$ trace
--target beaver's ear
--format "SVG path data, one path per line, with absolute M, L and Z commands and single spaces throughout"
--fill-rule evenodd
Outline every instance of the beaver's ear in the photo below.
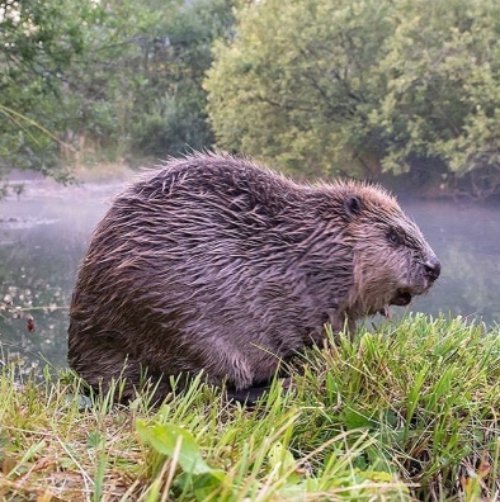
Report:
M 358 196 L 352 195 L 346 198 L 344 202 L 344 207 L 346 211 L 348 217 L 353 218 L 359 215 L 362 210 L 363 205 L 361 200 Z

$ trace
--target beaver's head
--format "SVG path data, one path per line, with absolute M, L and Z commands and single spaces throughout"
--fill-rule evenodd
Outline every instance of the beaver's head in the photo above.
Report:
M 441 268 L 439 261 L 417 226 L 402 210 L 394 198 L 380 188 L 368 185 L 354 184 L 345 187 L 344 198 L 345 211 L 347 215 L 347 230 L 353 246 L 354 286 L 351 296 L 351 305 L 356 316 L 369 315 L 380 312 L 387 315 L 389 305 L 407 306 L 414 296 L 425 293 L 439 276 Z

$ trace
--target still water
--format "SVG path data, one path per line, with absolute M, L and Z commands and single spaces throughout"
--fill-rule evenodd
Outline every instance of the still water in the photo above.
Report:
M 79 262 L 84 254 L 93 228 L 109 206 L 113 194 L 121 190 L 122 185 L 89 185 L 77 187 L 56 186 L 47 181 L 27 182 L 25 192 L 18 201 L 14 196 L 0 201 L 0 342 L 4 348 L 30 363 L 46 361 L 58 368 L 66 365 L 66 349 L 67 310 Z M 437 202 L 401 202 L 402 206 L 418 223 L 442 262 L 442 276 L 427 296 L 416 299 L 407 310 L 425 312 L 436 316 L 441 312 L 482 320 L 489 324 L 500 322 L 500 208 Z

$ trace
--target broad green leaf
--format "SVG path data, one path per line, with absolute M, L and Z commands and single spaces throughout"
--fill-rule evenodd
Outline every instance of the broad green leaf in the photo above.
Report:
M 150 445 L 158 452 L 172 458 L 177 448 L 179 449 L 178 458 L 178 462 L 184 472 L 191 474 L 201 474 L 214 472 L 203 459 L 195 439 L 190 432 L 174 424 L 169 423 L 163 424 L 158 423 L 150 424 L 142 420 L 137 420 L 136 424 L 136 428 L 142 440 Z

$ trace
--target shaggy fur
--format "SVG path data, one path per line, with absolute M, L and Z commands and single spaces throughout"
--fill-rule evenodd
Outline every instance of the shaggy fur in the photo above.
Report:
M 406 217 L 394 199 L 379 187 L 353 182 L 306 186 L 293 182 L 247 160 L 212 154 L 197 154 L 184 159 L 172 160 L 119 195 L 95 232 L 79 273 L 71 307 L 69 334 L 69 362 L 72 367 L 95 388 L 122 374 L 128 379 L 130 397 L 143 369 L 162 382 L 160 392 L 168 392 L 168 376 L 204 372 L 208 381 L 217 384 L 226 381 L 234 390 L 246 389 L 271 379 L 280 361 L 322 338 L 324 324 L 329 321 L 337 331 L 347 322 L 352 327 L 356 319 L 386 309 L 390 303 L 405 304 L 428 289 L 439 273 L 438 261 L 416 225 Z

